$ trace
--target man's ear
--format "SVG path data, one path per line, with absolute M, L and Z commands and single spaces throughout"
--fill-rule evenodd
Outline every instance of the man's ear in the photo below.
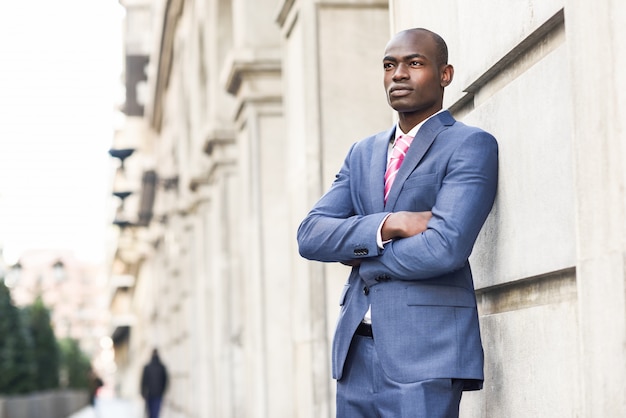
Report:
M 452 65 L 448 64 L 447 64 L 443 66 L 442 67 L 440 73 L 440 79 L 441 87 L 446 87 L 452 82 L 454 74 L 454 69 Z

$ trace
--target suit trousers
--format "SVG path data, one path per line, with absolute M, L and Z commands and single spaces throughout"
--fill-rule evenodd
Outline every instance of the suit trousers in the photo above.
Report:
M 342 378 L 337 381 L 337 418 L 458 418 L 460 401 L 462 393 L 463 381 L 455 379 L 433 379 L 409 383 L 400 383 L 393 381 L 386 376 L 378 359 L 375 346 L 375 339 L 370 337 L 355 335 L 352 341 L 346 360 L 344 372 Z

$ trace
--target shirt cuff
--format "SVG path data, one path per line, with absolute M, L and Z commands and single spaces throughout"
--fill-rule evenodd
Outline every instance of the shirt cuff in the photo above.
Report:
M 382 237 L 382 229 L 383 225 L 388 217 L 392 214 L 388 213 L 382 220 L 378 228 L 377 233 L 376 242 L 377 240 L 377 245 L 381 250 L 384 249 L 384 245 L 391 241 L 392 240 L 387 240 L 383 242 Z

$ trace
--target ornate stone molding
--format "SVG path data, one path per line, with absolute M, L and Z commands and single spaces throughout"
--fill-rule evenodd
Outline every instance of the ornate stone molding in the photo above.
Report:
M 154 92 L 153 108 L 150 116 L 152 125 L 156 131 L 160 131 L 162 120 L 162 98 L 169 81 L 172 65 L 175 35 L 178 22 L 183 10 L 184 0 L 167 0 L 163 20 L 163 25 L 161 33 L 161 39 L 159 47 L 159 52 L 156 78 Z

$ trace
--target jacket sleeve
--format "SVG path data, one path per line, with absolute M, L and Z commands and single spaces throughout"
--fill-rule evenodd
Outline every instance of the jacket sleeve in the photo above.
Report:
M 145 366 L 142 371 L 141 378 L 140 387 L 140 391 L 141 395 L 143 398 L 147 398 L 148 393 L 147 389 L 146 374 Z
M 299 226 L 297 236 L 300 255 L 307 259 L 328 262 L 347 261 L 378 256 L 381 251 L 377 245 L 376 236 L 378 228 L 387 213 L 379 213 L 367 215 L 358 215 L 354 204 L 357 200 L 356 190 L 351 183 L 357 179 L 351 179 L 351 164 L 356 147 L 356 143 L 351 148 L 341 168 L 329 190 L 318 201 Z
M 373 285 L 381 278 L 396 280 L 416 280 L 433 278 L 459 269 L 466 264 L 478 234 L 492 207 L 496 194 L 498 170 L 498 147 L 494 137 L 483 131 L 477 131 L 461 142 L 452 153 L 439 191 L 432 209 L 433 216 L 429 222 L 427 231 L 409 238 L 395 240 L 385 246 L 384 250 L 379 257 L 363 260 L 358 272 L 368 285 Z

